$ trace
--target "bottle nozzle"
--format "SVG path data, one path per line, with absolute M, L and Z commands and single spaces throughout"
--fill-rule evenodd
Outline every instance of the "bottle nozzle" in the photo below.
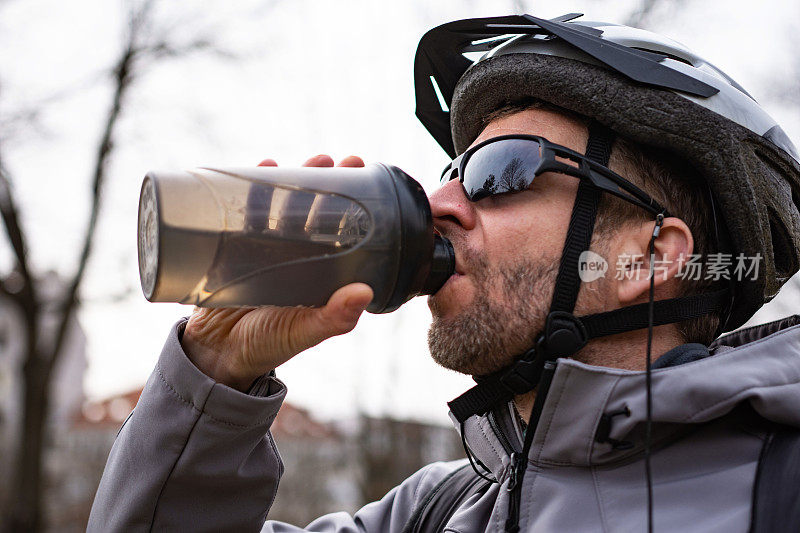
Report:
M 434 248 L 430 271 L 427 279 L 422 289 L 421 294 L 433 294 L 438 291 L 455 271 L 455 256 L 453 246 L 449 240 L 439 235 L 434 235 Z

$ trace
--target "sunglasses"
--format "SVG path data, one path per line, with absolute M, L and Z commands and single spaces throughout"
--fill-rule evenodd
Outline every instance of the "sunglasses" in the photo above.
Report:
M 441 181 L 442 185 L 454 179 L 460 180 L 468 200 L 475 201 L 494 195 L 523 191 L 531 186 L 536 176 L 546 172 L 553 172 L 588 180 L 598 188 L 644 209 L 655 215 L 669 216 L 666 210 L 646 193 L 608 168 L 571 149 L 555 144 L 540 136 L 528 135 L 505 135 L 492 138 L 475 145 L 451 161 L 442 174 Z M 561 160 L 572 161 L 573 165 Z

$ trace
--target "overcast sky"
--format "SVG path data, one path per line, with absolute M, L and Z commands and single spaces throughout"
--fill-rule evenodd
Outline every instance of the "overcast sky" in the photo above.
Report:
M 206 32 L 214 35 L 221 47 L 236 52 L 237 60 L 205 56 L 162 63 L 149 71 L 133 89 L 125 111 L 110 175 L 94 254 L 84 288 L 87 303 L 79 314 L 88 338 L 89 369 L 84 386 L 89 397 L 100 397 L 141 385 L 151 370 L 172 322 L 191 311 L 179 305 L 146 303 L 139 289 L 135 244 L 137 200 L 141 179 L 148 169 L 251 165 L 269 156 L 290 167 L 317 153 L 331 153 L 336 159 L 351 154 L 400 166 L 431 191 L 447 158 L 414 117 L 412 66 L 417 41 L 428 28 L 453 19 L 511 14 L 522 4 L 535 16 L 550 17 L 577 10 L 596 20 L 624 21 L 639 1 L 518 2 L 462 0 L 384 2 L 371 0 L 239 2 L 164 0 L 160 17 L 172 25 L 175 39 Z M 71 273 L 88 214 L 90 169 L 101 121 L 110 101 L 110 87 L 101 76 L 119 51 L 124 13 L 117 1 L 0 0 L 0 118 L 7 118 L 26 108 L 43 111 L 35 127 L 23 123 L 0 133 L 7 164 L 14 176 L 36 269 Z M 289 400 L 310 408 L 323 417 L 346 416 L 358 410 L 446 422 L 445 402 L 469 387 L 470 380 L 438 368 L 429 361 L 424 335 L 430 318 L 425 301 L 419 298 L 392 315 L 365 316 L 353 334 L 328 341 L 281 367 L 278 373 L 289 385 Z M 776 117 L 796 143 L 800 136 L 800 114 L 779 98 L 783 86 L 796 87 L 796 31 L 800 8 L 789 0 L 754 1 L 670 1 L 649 20 L 648 27 L 681 41 L 737 79 Z M 7 271 L 11 255 L 4 242 L 0 247 L 0 269 Z

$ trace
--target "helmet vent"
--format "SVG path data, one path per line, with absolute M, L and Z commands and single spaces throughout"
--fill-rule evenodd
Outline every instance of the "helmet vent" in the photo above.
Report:
M 659 54 L 664 56 L 667 58 L 689 65 L 694 67 L 695 65 L 687 59 L 670 53 L 659 50 L 652 50 L 640 47 L 631 47 L 641 51 Z
M 794 248 L 789 237 L 789 233 L 775 210 L 770 207 L 767 207 L 772 245 L 772 253 L 777 277 L 788 279 L 799 269 L 793 252 Z
M 442 112 L 449 113 L 449 108 L 442 93 L 438 84 L 434 76 L 429 76 L 431 83 L 436 95 L 440 105 Z

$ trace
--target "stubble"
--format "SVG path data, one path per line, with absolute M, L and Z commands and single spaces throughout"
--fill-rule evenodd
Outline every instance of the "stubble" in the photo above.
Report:
M 468 308 L 451 318 L 442 318 L 437 297 L 431 297 L 430 303 L 433 319 L 428 334 L 428 343 L 432 358 L 441 366 L 462 373 L 472 375 L 486 375 L 508 366 L 522 353 L 533 345 L 536 335 L 543 327 L 557 273 L 557 262 L 537 263 L 530 261 L 519 261 L 512 264 L 490 267 L 486 259 L 471 251 L 465 251 L 461 258 L 475 284 L 475 298 Z

